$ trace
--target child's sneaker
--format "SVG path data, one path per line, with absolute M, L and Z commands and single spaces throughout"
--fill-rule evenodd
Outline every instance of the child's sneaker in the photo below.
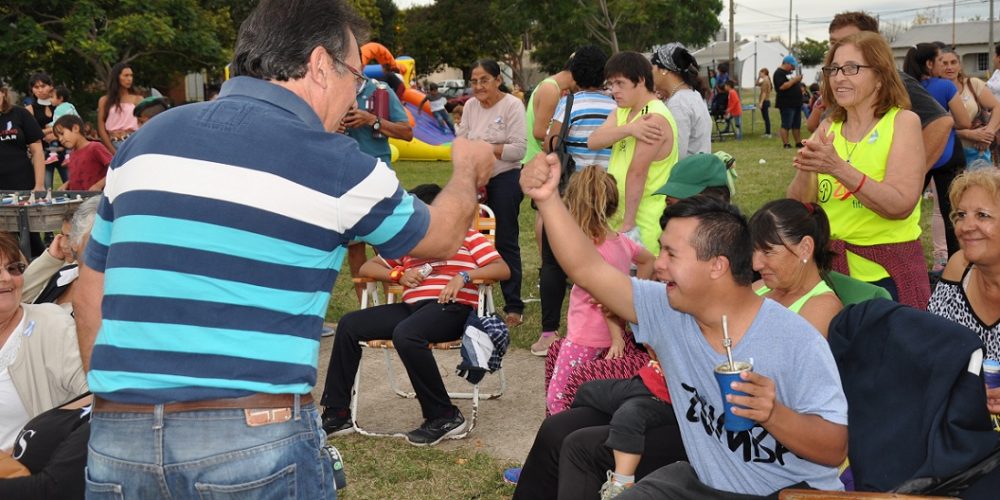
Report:
M 607 500 L 612 499 L 624 492 L 627 488 L 632 486 L 632 484 L 622 484 L 615 481 L 613 472 L 609 470 L 607 473 L 607 480 L 600 488 L 599 492 L 601 500 Z
M 56 152 L 51 152 L 48 156 L 45 161 L 45 164 L 48 165 L 59 162 L 58 155 Z

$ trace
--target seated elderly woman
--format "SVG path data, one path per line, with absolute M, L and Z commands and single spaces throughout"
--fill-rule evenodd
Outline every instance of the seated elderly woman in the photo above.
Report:
M 831 319 L 842 309 L 842 303 L 822 277 L 830 271 L 832 255 L 829 249 L 830 227 L 825 213 L 816 203 L 805 203 L 790 199 L 782 199 L 767 203 L 752 216 L 749 223 L 754 245 L 753 269 L 761 274 L 761 280 L 754 284 L 755 291 L 760 295 L 772 299 L 804 317 L 826 338 Z
M 79 352 L 74 321 L 68 313 L 55 304 L 22 304 L 23 275 L 26 265 L 16 240 L 4 232 L 0 237 L 0 450 L 10 450 L 19 431 L 28 420 L 88 390 Z
M 24 274 L 23 302 L 36 304 L 52 302 L 58 304 L 71 313 L 74 285 L 79 274 L 77 259 L 82 253 L 91 233 L 100 199 L 98 195 L 83 202 L 72 215 L 64 220 L 61 234 L 57 235 L 47 250 L 30 263 Z
M 982 169 L 962 174 L 953 181 L 949 195 L 952 208 L 951 218 L 961 249 L 950 258 L 929 302 L 928 311 L 952 320 L 969 328 L 979 334 L 985 346 L 987 359 L 1000 360 L 1000 172 L 995 169 Z M 991 414 L 1000 414 L 1000 389 L 989 389 L 987 405 Z
M 397 282 L 405 287 L 401 303 L 381 305 L 348 313 L 339 321 L 321 403 L 324 407 L 322 426 L 329 436 L 349 433 L 353 428 L 349 405 L 352 387 L 362 354 L 358 341 L 391 339 L 406 370 L 421 407 L 424 423 L 418 428 L 406 434 L 407 441 L 416 446 L 432 445 L 464 431 L 466 423 L 459 409 L 452 404 L 428 344 L 460 339 L 467 319 L 477 306 L 478 294 L 472 281 L 477 279 L 502 280 L 510 276 L 510 271 L 493 246 L 480 232 L 470 229 L 457 253 L 447 260 L 430 260 L 407 257 L 397 260 L 386 260 L 376 256 L 360 268 L 360 275 L 388 282 Z M 431 203 L 441 188 L 435 185 L 420 185 L 411 192 L 426 203 Z

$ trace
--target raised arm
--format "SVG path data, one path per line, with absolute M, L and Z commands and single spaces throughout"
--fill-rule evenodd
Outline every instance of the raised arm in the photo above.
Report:
M 478 207 L 478 202 L 476 196 L 477 188 L 486 185 L 492 173 L 494 161 L 491 145 L 481 141 L 472 141 L 457 137 L 452 146 L 453 174 L 449 182 L 437 196 L 430 208 L 430 222 L 427 232 L 421 241 L 409 252 L 410 256 L 429 258 L 447 258 L 455 254 L 462 242 Z
M 522 169 L 520 182 L 523 192 L 535 201 L 544 223 L 550 244 L 559 263 L 573 282 L 586 290 L 599 302 L 612 312 L 627 321 L 635 323 L 637 317 L 632 296 L 632 285 L 629 277 L 606 262 L 597 251 L 593 243 L 580 229 L 558 196 L 559 162 L 555 154 L 540 155 L 533 159 Z

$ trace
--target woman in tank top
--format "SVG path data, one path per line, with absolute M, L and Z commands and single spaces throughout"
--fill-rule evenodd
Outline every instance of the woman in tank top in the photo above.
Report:
M 753 286 L 758 295 L 769 298 L 785 306 L 807 320 L 826 338 L 831 319 L 842 309 L 842 303 L 824 280 L 824 276 L 830 269 L 832 255 L 829 250 L 829 223 L 825 213 L 817 204 L 789 199 L 782 199 L 767 203 L 752 216 L 749 223 L 754 246 L 753 269 L 761 274 L 761 279 Z
M 836 253 L 832 267 L 859 280 L 880 285 L 900 302 L 924 310 L 930 293 L 926 264 L 920 242 L 919 203 L 925 171 L 924 154 L 919 117 L 908 110 L 909 98 L 896 70 L 890 49 L 884 39 L 876 33 L 862 32 L 844 38 L 832 47 L 826 57 L 822 93 L 831 113 L 793 159 L 797 172 L 788 190 L 788 196 L 803 202 L 817 202 L 826 212 L 830 223 L 832 248 Z
M 125 139 L 138 128 L 137 118 L 133 114 L 133 110 L 143 97 L 133 90 L 133 71 L 127 63 L 118 63 L 112 68 L 107 85 L 107 93 L 99 99 L 97 126 L 101 141 L 113 155 Z

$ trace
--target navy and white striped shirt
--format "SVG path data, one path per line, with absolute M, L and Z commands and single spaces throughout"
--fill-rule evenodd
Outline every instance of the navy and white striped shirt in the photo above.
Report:
M 245 396 L 254 392 L 307 394 L 316 382 L 320 328 L 349 240 L 359 239 L 374 245 L 386 258 L 404 256 L 422 239 L 430 222 L 427 207 L 402 189 L 393 171 L 384 163 L 360 152 L 356 142 L 346 136 L 326 132 L 318 116 L 305 102 L 286 89 L 261 80 L 239 77 L 225 83 L 218 100 L 174 108 L 150 121 L 120 148 L 108 172 L 107 184 L 84 259 L 89 266 L 105 274 L 103 322 L 94 347 L 88 381 L 92 392 L 110 400 L 148 404 Z
M 574 100 L 570 114 L 570 127 L 565 138 L 567 150 L 574 160 L 577 170 L 581 170 L 589 165 L 598 165 L 606 170 L 611 156 L 611 149 L 589 150 L 587 143 L 590 134 L 604 124 L 610 112 L 616 108 L 616 103 L 611 97 L 596 91 L 581 91 L 574 94 Z M 553 116 L 553 121 L 561 123 L 565 116 L 566 97 L 562 97 Z

